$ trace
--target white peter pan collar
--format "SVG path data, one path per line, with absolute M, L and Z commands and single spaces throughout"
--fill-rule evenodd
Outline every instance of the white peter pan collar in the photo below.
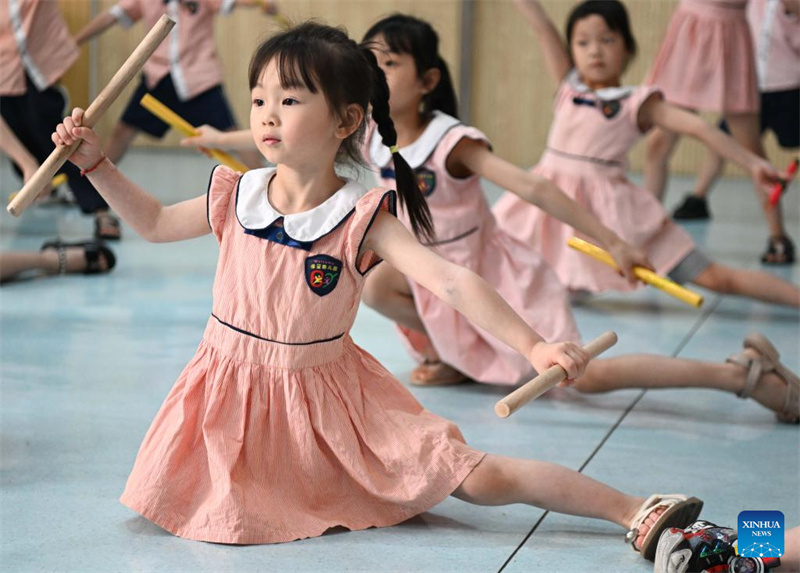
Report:
M 434 111 L 433 116 L 420 137 L 411 144 L 400 149 L 400 153 L 412 169 L 416 169 L 426 162 L 434 151 L 441 140 L 451 128 L 461 123 L 458 119 L 438 111 Z M 380 134 L 375 128 L 370 143 L 370 157 L 373 163 L 381 167 L 386 167 L 392 162 L 392 155 L 389 148 L 383 144 Z
M 577 70 L 573 67 L 567 75 L 566 80 L 573 89 L 580 93 L 591 93 L 596 95 L 600 100 L 607 101 L 618 100 L 626 98 L 630 96 L 634 90 L 636 86 L 623 86 L 604 88 L 597 90 L 592 90 L 580 80 Z
M 288 236 L 297 241 L 308 242 L 314 241 L 329 233 L 351 213 L 359 200 L 368 190 L 358 182 L 346 179 L 346 184 L 323 203 L 312 209 L 294 214 L 284 215 L 276 210 L 269 202 L 267 190 L 270 181 L 276 172 L 276 168 L 263 168 L 248 171 L 240 179 L 236 202 L 236 214 L 240 224 L 247 230 L 263 230 L 282 217 L 284 230 Z

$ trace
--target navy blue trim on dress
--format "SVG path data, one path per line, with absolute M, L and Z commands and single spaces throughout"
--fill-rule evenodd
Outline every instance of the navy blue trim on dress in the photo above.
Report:
M 384 209 L 381 208 L 388 195 L 389 199 L 388 211 L 394 216 L 397 216 L 396 204 L 397 198 L 397 192 L 393 190 L 390 190 L 383 194 L 378 204 L 378 207 L 373 214 L 366 228 L 356 251 L 356 260 L 353 262 L 357 272 L 363 277 L 383 260 L 381 259 L 371 265 L 362 272 L 359 267 L 358 260 L 358 253 L 361 252 L 361 248 L 365 239 L 379 212 Z
M 283 221 L 283 216 L 269 226 L 263 229 L 253 230 L 244 227 L 244 234 L 251 235 L 286 246 L 299 249 L 306 251 L 310 251 L 314 243 L 313 241 L 303 242 L 305 241 L 298 241 L 290 237 L 283 227 L 276 224 L 279 221 Z
M 280 341 L 263 337 L 252 333 L 232 325 L 222 320 L 213 313 L 210 315 L 217 320 L 221 324 L 239 333 L 261 340 L 274 343 L 291 346 L 301 346 L 310 345 L 329 342 L 337 340 L 343 337 L 345 333 L 344 332 L 333 337 L 307 342 L 292 342 Z
M 479 230 L 479 226 L 476 226 L 471 229 L 455 237 L 443 240 L 426 243 L 421 243 L 427 247 L 433 247 L 451 243 L 456 242 L 473 234 Z
M 210 216 L 210 199 L 211 185 L 213 180 L 214 174 L 216 170 L 221 165 L 216 165 L 212 170 L 210 175 L 206 193 L 207 197 L 206 198 L 206 202 L 207 220 L 209 227 L 213 232 L 214 230 L 211 223 Z
M 557 150 L 548 146 L 545 151 L 570 159 L 600 164 L 607 166 L 620 167 L 624 166 L 622 162 L 611 160 L 607 160 L 593 157 L 574 154 L 569 153 Z

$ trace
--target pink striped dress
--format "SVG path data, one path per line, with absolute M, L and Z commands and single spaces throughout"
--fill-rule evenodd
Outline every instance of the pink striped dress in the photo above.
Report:
M 659 97 L 658 89 L 648 86 L 607 88 L 593 92 L 581 81 L 574 69 L 562 83 L 555 98 L 554 118 L 548 136 L 547 149 L 532 172 L 549 180 L 623 239 L 645 251 L 658 272 L 666 275 L 695 249 L 694 243 L 686 231 L 674 223 L 659 201 L 649 192 L 636 186 L 627 178 L 628 152 L 644 135 L 637 124 L 641 105 L 652 97 Z M 609 290 L 626 291 L 641 287 L 642 283 L 632 285 L 612 269 L 568 247 L 567 240 L 574 235 L 593 241 L 547 213 L 534 207 L 507 191 L 492 208 L 500 227 L 515 238 L 538 249 L 566 287 L 572 290 L 593 292 Z
M 463 138 L 489 143 L 483 133 L 446 114 L 436 112 L 422 135 L 412 144 L 399 150 L 401 154 L 415 171 L 421 192 L 425 194 L 435 226 L 436 239 L 430 247 L 448 261 L 471 270 L 486 280 L 528 324 L 549 341 L 580 341 L 580 336 L 571 311 L 567 291 L 544 259 L 531 244 L 517 241 L 496 224 L 477 175 L 466 178 L 453 178 L 446 166 L 447 157 Z M 424 351 L 431 344 L 442 360 L 475 381 L 492 384 L 515 385 L 536 375 L 526 358 L 493 336 L 473 324 L 461 314 L 415 282 L 408 280 L 418 314 L 425 326 L 427 335 L 398 326 L 409 352 L 420 362 Z M 385 186 L 395 184 L 391 154 L 372 123 L 363 153 Z M 403 212 L 400 218 L 410 230 L 409 218 Z
M 746 17 L 747 0 L 681 0 L 670 21 L 668 29 L 646 83 L 660 88 L 668 102 L 690 109 L 733 114 L 756 113 L 760 105 L 752 40 Z
M 395 192 L 377 188 L 370 191 L 351 181 L 316 209 L 284 217 L 270 206 L 266 191 L 275 169 L 257 169 L 242 176 L 224 167 L 215 168 L 208 192 L 208 222 L 221 247 L 213 293 L 213 310 L 197 352 L 172 388 L 144 440 L 120 501 L 175 535 L 195 540 L 242 544 L 283 542 L 317 536 L 335 525 L 353 530 L 397 524 L 434 506 L 455 490 L 485 455 L 466 446 L 457 426 L 426 411 L 386 369 L 353 342 L 348 333 L 355 318 L 365 277 L 378 260 L 373 253 L 357 255 L 370 225 L 380 210 L 395 212 Z

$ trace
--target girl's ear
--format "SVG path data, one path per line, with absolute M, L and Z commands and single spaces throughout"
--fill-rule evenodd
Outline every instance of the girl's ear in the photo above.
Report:
M 422 79 L 422 83 L 425 94 L 432 93 L 438 85 L 441 79 L 442 74 L 440 68 L 431 68 L 423 74 Z
M 348 105 L 342 118 L 336 130 L 336 136 L 343 140 L 353 134 L 359 127 L 364 119 L 364 111 L 362 107 L 357 104 L 353 103 Z

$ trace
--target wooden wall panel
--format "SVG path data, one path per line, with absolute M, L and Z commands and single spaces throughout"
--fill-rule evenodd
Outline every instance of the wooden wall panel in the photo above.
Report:
M 89 103 L 89 70 L 90 62 L 88 48 L 83 48 L 80 56 L 62 79 L 62 83 L 70 95 L 70 103 L 74 106 L 86 107 Z M 76 33 L 90 18 L 90 4 L 88 0 L 58 0 L 63 15 L 72 34 Z
M 535 163 L 543 150 L 552 116 L 551 103 L 556 86 L 547 75 L 533 34 L 509 0 L 463 0 L 475 2 L 471 123 L 487 132 L 499 154 L 518 164 L 527 166 Z M 458 85 L 459 71 L 461 0 L 372 0 L 285 0 L 282 5 L 286 15 L 295 23 L 311 18 L 325 23 L 345 26 L 356 40 L 380 17 L 398 11 L 417 15 L 431 22 L 440 34 L 442 55 L 450 65 L 454 85 Z M 256 10 L 238 9 L 232 15 L 219 19 L 216 32 L 219 53 L 225 67 L 225 88 L 240 125 L 248 125 L 249 105 L 246 72 L 251 54 L 258 42 L 279 29 L 273 21 Z M 627 83 L 641 82 L 655 56 L 677 0 L 627 0 L 640 54 L 632 63 L 624 78 Z M 131 29 L 113 28 L 98 39 L 98 87 L 104 85 L 147 31 L 140 24 Z M 84 50 L 80 60 L 64 79 L 75 102 L 85 105 L 88 99 L 88 51 Z M 672 167 L 675 172 L 692 173 L 697 170 L 704 152 L 700 144 L 684 138 L 673 159 Z M 73 32 L 89 19 L 89 0 L 58 0 Z M 561 29 L 574 2 L 570 0 L 543 0 L 545 8 Z M 133 88 L 132 86 L 111 109 L 98 128 L 105 137 L 121 113 Z M 789 162 L 791 155 L 778 149 L 773 137 L 767 137 L 767 153 L 780 168 Z M 143 136 L 138 139 L 138 145 L 175 146 L 179 138 L 174 133 L 160 143 Z M 642 166 L 644 146 L 640 144 L 631 155 L 632 168 L 637 171 Z M 113 4 L 113 0 L 97 0 L 98 8 L 103 11 Z

